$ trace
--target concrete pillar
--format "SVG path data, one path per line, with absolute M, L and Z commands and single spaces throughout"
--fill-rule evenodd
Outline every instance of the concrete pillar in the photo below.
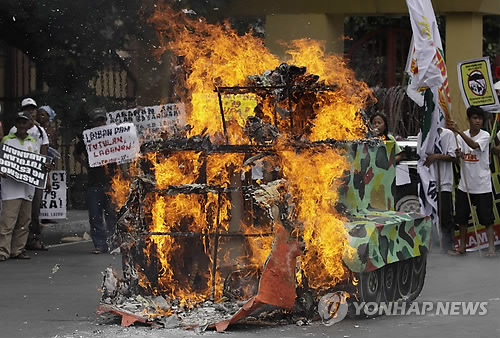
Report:
M 308 38 L 326 41 L 326 51 L 330 53 L 344 53 L 344 47 L 343 39 L 344 31 L 344 15 L 310 14 L 274 14 L 266 16 L 266 30 L 265 43 L 272 53 L 284 60 L 286 48 L 281 45 L 281 43 L 303 38 Z
M 445 56 L 449 80 L 450 93 L 452 102 L 452 117 L 458 124 L 460 128 L 468 129 L 468 124 L 466 114 L 466 109 L 460 93 L 458 81 L 457 63 L 465 60 L 482 57 L 483 49 L 483 18 L 481 14 L 471 13 L 455 13 L 446 15 L 446 47 Z

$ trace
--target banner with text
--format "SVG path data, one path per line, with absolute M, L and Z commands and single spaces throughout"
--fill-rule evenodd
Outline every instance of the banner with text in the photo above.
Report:
M 136 127 L 139 138 L 143 141 L 150 140 L 160 132 L 171 128 L 175 125 L 184 126 L 186 123 L 186 117 L 185 108 L 183 103 L 177 103 L 173 104 L 167 104 L 156 106 L 145 107 L 107 112 L 107 123 L 110 124 L 114 123 L 118 124 L 125 123 L 133 123 Z
M 255 115 L 254 111 L 258 103 L 256 95 L 251 93 L 249 94 L 222 94 L 221 97 L 222 104 L 224 111 L 224 116 L 226 121 L 230 121 L 232 120 L 237 121 L 238 125 L 244 126 L 248 117 Z M 193 94 L 193 99 L 203 103 L 205 107 L 200 110 L 221 112 L 220 111 L 219 101 L 217 93 L 209 94 L 203 93 L 201 94 Z M 220 119 L 220 115 L 216 117 Z
M 19 182 L 24 183 L 39 188 L 44 188 L 47 180 L 47 171 L 45 165 L 48 161 L 46 156 L 15 148 L 2 143 L 0 149 L 0 171 L 2 174 L 6 174 L 13 179 Z
M 500 108 L 499 101 L 493 86 L 493 82 L 490 63 L 487 57 L 470 60 L 458 63 L 458 73 L 459 85 L 464 103 L 467 109 L 470 106 L 478 106 L 487 111 L 495 112 L 499 112 Z
M 89 167 L 95 167 L 102 166 L 111 163 L 125 163 L 133 160 L 140 154 L 140 146 L 135 125 L 131 123 L 122 123 L 119 125 L 111 124 L 86 130 L 83 133 L 84 142 L 88 153 Z
M 67 188 L 66 171 L 62 170 L 54 170 L 49 173 L 51 187 L 51 191 L 44 190 L 43 194 L 43 198 L 41 203 L 40 214 L 39 219 L 66 219 L 67 192 Z

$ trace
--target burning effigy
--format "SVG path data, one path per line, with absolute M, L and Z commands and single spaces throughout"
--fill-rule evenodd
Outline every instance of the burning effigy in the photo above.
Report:
M 393 145 L 366 136 L 368 129 L 362 109 L 371 95 L 367 85 L 356 80 L 341 58 L 326 54 L 321 42 L 301 40 L 292 43 L 289 62 L 282 63 L 264 48 L 261 40 L 249 34 L 240 36 L 228 26 L 214 26 L 200 20 L 190 20 L 181 14 L 159 7 L 152 20 L 160 33 L 168 35 L 162 50 L 168 50 L 183 58 L 187 72 L 183 88 L 187 89 L 185 100 L 189 124 L 169 129 L 141 146 L 141 156 L 132 169 L 133 180 L 114 177 L 115 201 L 122 205 L 114 240 L 120 246 L 123 262 L 123 278 L 108 269 L 105 274 L 100 312 L 120 313 L 124 326 L 136 321 L 161 323 L 165 326 L 208 327 L 224 330 L 231 324 L 248 316 L 263 316 L 279 311 L 293 317 L 313 318 L 320 297 L 333 290 L 343 290 L 351 297 L 378 302 L 416 297 L 422 288 L 425 271 L 425 253 L 429 246 L 430 221 L 421 215 L 395 213 L 391 188 L 395 173 Z

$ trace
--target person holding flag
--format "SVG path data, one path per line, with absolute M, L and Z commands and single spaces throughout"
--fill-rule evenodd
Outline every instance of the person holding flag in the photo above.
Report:
M 434 232 L 439 234 L 438 196 L 441 190 L 438 186 L 438 172 L 436 165 L 431 165 L 427 159 L 430 154 L 444 154 L 440 146 L 440 135 L 438 130 L 444 126 L 444 121 L 450 119 L 451 103 L 449 92 L 447 72 L 444 60 L 444 55 L 437 23 L 432 5 L 430 0 L 406 0 L 409 11 L 413 35 L 406 67 L 406 71 L 409 76 L 409 81 L 407 91 L 408 96 L 420 106 L 425 108 L 424 118 L 419 135 L 418 148 L 418 154 L 420 158 L 417 163 L 417 171 L 420 177 L 419 194 L 421 205 L 421 212 L 433 219 Z
M 467 116 L 470 128 L 462 132 L 454 121 L 448 121 L 447 125 L 454 132 L 458 134 L 458 141 L 457 158 L 462 158 L 463 162 L 460 173 L 461 177 L 455 196 L 456 221 L 459 225 L 460 233 L 460 246 L 457 251 L 460 254 L 465 254 L 467 238 L 467 233 L 469 216 L 471 212 L 471 207 L 470 202 L 476 209 L 479 223 L 485 226 L 489 249 L 485 257 L 496 257 L 493 228 L 494 218 L 492 207 L 493 203 L 492 193 L 491 172 L 489 166 L 489 150 L 490 134 L 482 129 L 485 118 L 485 112 L 482 108 L 475 106 L 470 106 L 467 110 Z

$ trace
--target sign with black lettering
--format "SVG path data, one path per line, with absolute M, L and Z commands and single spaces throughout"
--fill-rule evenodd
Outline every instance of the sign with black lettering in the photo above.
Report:
M 458 70 L 459 86 L 466 108 L 470 106 L 478 106 L 490 112 L 499 113 L 500 107 L 498 97 L 494 89 L 493 80 L 489 58 L 488 57 L 485 57 L 457 63 Z
M 44 188 L 47 180 L 47 170 L 45 165 L 48 161 L 46 156 L 23 150 L 18 149 L 2 143 L 0 149 L 0 171 L 2 174 L 6 174 L 11 178 L 17 181 L 39 188 Z
M 123 123 L 119 125 L 111 124 L 90 129 L 83 131 L 83 136 L 88 155 L 89 167 L 95 167 L 102 166 L 111 163 L 125 163 L 134 160 L 140 153 L 140 147 L 136 129 L 134 124 L 130 123 Z
M 46 189 L 43 193 L 40 211 L 40 219 L 66 219 L 66 213 L 67 195 L 66 172 L 63 170 L 54 170 L 49 173 L 51 190 Z
M 107 113 L 107 123 L 110 124 L 114 123 L 118 124 L 127 123 L 133 123 L 136 127 L 139 138 L 143 141 L 151 140 L 163 130 L 167 130 L 171 128 L 175 125 L 182 126 L 186 125 L 186 115 L 184 105 L 183 103 L 176 103 L 172 104 L 166 104 L 157 106 L 143 107 L 131 109 L 114 111 Z

